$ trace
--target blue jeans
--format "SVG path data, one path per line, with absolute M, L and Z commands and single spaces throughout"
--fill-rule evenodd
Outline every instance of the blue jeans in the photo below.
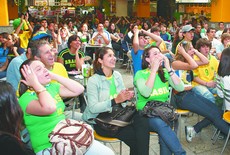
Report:
M 6 71 L 0 71 L 0 79 L 6 77 Z
M 222 114 L 223 112 L 214 104 L 209 100 L 205 98 L 202 96 L 196 94 L 192 91 L 185 91 L 175 95 L 176 102 L 178 107 L 182 109 L 186 109 L 188 110 L 204 117 L 204 119 L 196 124 L 195 126 L 194 124 L 194 128 L 197 133 L 201 131 L 203 127 L 204 128 L 213 123 L 218 129 L 222 132 L 227 135 L 229 127 L 228 123 L 225 122 L 222 118 Z
M 175 133 L 168 124 L 163 121 L 160 117 L 152 117 L 154 118 L 149 118 L 150 131 L 152 131 L 157 132 L 159 136 L 160 152 L 161 155 L 172 155 L 173 152 L 176 155 L 185 155 L 186 153 L 184 149 L 182 147 Z
M 201 85 L 197 85 L 199 86 L 195 86 L 192 90 L 197 94 L 206 98 L 212 102 L 213 103 L 215 103 L 215 96 L 214 98 L 213 94 L 217 94 L 217 88 L 212 88 Z

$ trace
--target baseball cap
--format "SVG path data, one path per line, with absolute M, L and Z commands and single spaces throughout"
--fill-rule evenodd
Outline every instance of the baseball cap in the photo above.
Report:
M 188 32 L 192 30 L 195 30 L 195 28 L 190 25 L 186 25 L 182 27 L 182 33 L 184 33 Z
M 12 25 L 13 23 L 13 28 L 15 29 L 20 25 L 21 21 L 21 19 L 19 18 L 15 19 L 14 18 Z M 24 25 L 20 28 L 23 30 Z M 24 23 L 23 22 L 23 24 L 24 24 Z
M 48 38 L 51 38 L 52 36 L 48 34 L 44 31 L 40 31 L 36 33 L 35 33 L 31 40 L 33 41 L 36 40 Z

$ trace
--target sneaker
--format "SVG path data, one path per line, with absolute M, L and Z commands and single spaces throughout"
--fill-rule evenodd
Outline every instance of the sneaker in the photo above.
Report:
M 196 130 L 195 132 L 194 127 L 190 126 L 185 126 L 185 133 L 187 142 L 190 142 L 188 143 L 192 142 L 192 138 L 195 137 L 196 133 Z

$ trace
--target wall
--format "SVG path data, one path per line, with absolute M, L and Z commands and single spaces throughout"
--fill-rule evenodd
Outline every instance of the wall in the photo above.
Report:
M 125 0 L 116 0 L 116 16 L 127 16 L 127 6 L 128 2 Z

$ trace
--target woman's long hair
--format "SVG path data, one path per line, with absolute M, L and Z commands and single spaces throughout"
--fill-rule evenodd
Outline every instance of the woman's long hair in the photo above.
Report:
M 14 88 L 8 83 L 4 81 L 1 81 L 0 84 L 0 129 L 1 131 L 9 133 L 19 138 L 20 138 L 20 130 L 23 117 L 23 113 L 20 106 L 19 105 Z
M 186 52 L 187 54 L 187 52 L 190 48 L 192 44 L 191 42 L 186 41 L 182 41 L 181 43 L 183 47 Z M 177 51 L 175 56 L 175 60 L 179 60 L 183 62 L 187 62 L 187 61 L 182 54 L 181 54 Z
M 149 57 L 149 52 L 152 48 L 156 48 L 159 49 L 160 53 L 162 51 L 158 48 L 160 47 L 155 46 L 151 46 L 147 48 L 146 48 L 143 53 L 142 58 L 142 69 L 150 68 L 148 67 L 150 66 L 149 62 L 145 61 L 147 60 L 145 59 Z M 162 66 L 160 66 L 158 70 L 158 74 L 162 82 L 165 82 L 163 83 L 167 82 L 167 81 L 164 75 L 164 71 Z
M 21 97 L 29 88 L 27 85 L 22 82 L 20 82 L 19 85 L 19 97 Z M 22 73 L 21 69 L 22 69 L 24 65 L 29 65 L 35 60 L 29 59 L 25 60 L 21 65 L 19 71 L 20 71 L 21 79 L 24 80 L 25 80 L 25 78 Z
M 229 62 L 230 56 L 230 47 L 226 48 L 225 48 L 222 53 L 220 58 L 220 62 L 218 68 L 218 75 L 222 77 L 227 76 L 229 76 L 230 74 L 230 60 Z
M 93 68 L 95 73 L 101 70 L 102 70 L 102 68 L 101 63 L 98 61 L 99 57 L 102 61 L 104 56 L 104 55 L 108 53 L 108 50 L 112 50 L 113 52 L 113 49 L 109 47 L 103 47 L 99 48 L 96 52 L 95 59 L 93 63 Z

